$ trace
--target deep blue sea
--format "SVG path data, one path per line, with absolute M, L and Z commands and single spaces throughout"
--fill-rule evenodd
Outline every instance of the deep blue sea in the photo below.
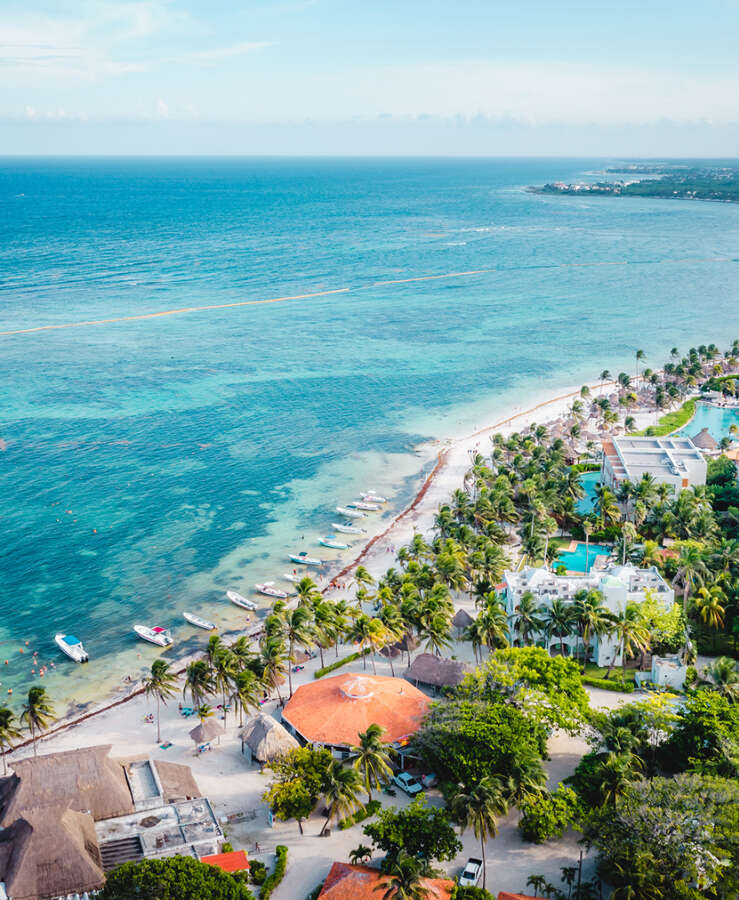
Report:
M 657 367 L 671 347 L 714 341 L 722 346 L 739 333 L 739 206 L 701 202 L 540 196 L 523 191 L 526 185 L 585 177 L 608 164 L 601 160 L 262 160 L 258 159 L 56 160 L 0 160 L 0 332 L 346 289 L 326 296 L 0 336 L 1 411 L 0 416 L 0 690 L 25 688 L 39 674 L 30 654 L 57 667 L 45 677 L 56 697 L 82 699 L 111 688 L 157 654 L 132 636 L 132 623 L 173 625 L 181 653 L 207 638 L 180 624 L 183 609 L 195 610 L 229 628 L 244 620 L 223 594 L 290 571 L 285 553 L 298 547 L 318 552 L 317 538 L 329 531 L 333 508 L 368 487 L 391 494 L 396 509 L 412 494 L 431 455 L 413 449 L 432 438 L 459 434 L 538 393 L 596 378 L 602 368 L 630 370 L 637 345 Z M 52 643 L 55 631 L 77 631 L 94 659 L 83 671 L 62 659 Z

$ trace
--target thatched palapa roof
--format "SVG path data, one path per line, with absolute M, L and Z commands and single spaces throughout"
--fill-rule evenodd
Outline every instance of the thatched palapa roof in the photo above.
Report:
M 460 629 L 464 629 L 473 623 L 474 619 L 465 609 L 459 609 L 452 620 L 452 625 Z
M 428 653 L 423 653 L 416 657 L 409 668 L 405 671 L 404 676 L 408 681 L 417 684 L 424 684 L 436 687 L 455 686 L 459 684 L 470 670 L 469 665 L 463 662 L 444 658 Z
M 259 714 L 246 724 L 241 733 L 241 739 L 250 748 L 253 758 L 261 763 L 266 763 L 286 754 L 292 750 L 300 748 L 299 742 L 279 723 L 271 716 L 264 714 Z
M 691 439 L 694 445 L 699 449 L 712 451 L 718 449 L 718 444 L 711 435 L 707 428 L 704 428 Z
M 216 719 L 208 718 L 190 731 L 189 734 L 192 740 L 199 744 L 205 743 L 210 741 L 224 733 L 224 728 Z

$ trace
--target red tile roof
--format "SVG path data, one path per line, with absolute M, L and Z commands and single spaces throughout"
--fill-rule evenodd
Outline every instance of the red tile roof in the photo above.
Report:
M 382 893 L 374 890 L 384 877 L 377 869 L 356 865 L 334 862 L 319 895 L 319 900 L 369 900 L 378 900 Z M 429 890 L 428 900 L 449 900 L 454 883 L 447 879 L 424 879 L 424 884 Z
M 207 864 L 215 866 L 226 872 L 235 872 L 249 869 L 249 864 L 245 850 L 234 851 L 201 857 L 200 861 Z
M 409 736 L 417 731 L 431 701 L 427 696 L 404 679 L 354 673 L 335 676 L 299 686 L 281 714 L 307 741 L 336 745 L 358 745 L 358 732 L 364 732 L 371 724 L 376 723 L 385 729 L 383 740 L 390 743 Z

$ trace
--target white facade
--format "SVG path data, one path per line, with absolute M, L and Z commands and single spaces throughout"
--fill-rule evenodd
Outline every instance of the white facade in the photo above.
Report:
M 511 626 L 510 640 L 512 644 L 516 638 L 514 630 L 516 609 L 523 594 L 528 591 L 532 593 L 538 605 L 549 608 L 555 597 L 570 603 L 578 591 L 596 589 L 603 594 L 604 604 L 609 611 L 617 615 L 622 613 L 629 603 L 642 604 L 650 590 L 667 611 L 671 609 L 674 602 L 674 591 L 655 568 L 641 569 L 630 564 L 610 566 L 602 572 L 591 571 L 588 575 L 573 575 L 557 576 L 545 568 L 524 567 L 520 572 L 506 571 L 504 575 L 505 588 L 502 597 Z M 593 636 L 591 640 L 591 653 L 589 658 L 602 667 L 622 664 L 617 638 L 609 636 L 601 637 Z M 534 642 L 546 645 L 548 649 L 561 643 L 569 649 L 569 654 L 574 654 L 578 639 L 574 636 L 561 638 L 554 636 L 547 643 L 545 634 L 537 634 Z
M 601 475 L 603 483 L 614 489 L 625 481 L 638 482 L 644 474 L 650 474 L 657 483 L 672 484 L 676 496 L 686 487 L 706 484 L 707 463 L 703 454 L 687 437 L 615 437 L 603 439 L 603 457 Z
M 651 672 L 637 672 L 635 675 L 638 686 L 645 684 L 669 688 L 679 691 L 683 691 L 687 674 L 687 667 L 678 656 L 664 657 L 653 656 Z

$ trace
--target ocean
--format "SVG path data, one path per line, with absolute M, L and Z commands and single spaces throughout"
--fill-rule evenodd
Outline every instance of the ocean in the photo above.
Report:
M 385 520 L 407 503 L 435 459 L 433 439 L 463 434 L 537 395 L 597 378 L 602 368 L 631 371 L 637 345 L 656 368 L 672 348 L 714 341 L 722 347 L 739 334 L 739 206 L 646 199 L 542 196 L 525 192 L 524 186 L 558 180 L 570 182 L 604 170 L 605 160 L 203 159 L 0 159 L 0 539 L 0 694 L 12 688 L 16 705 L 41 668 L 59 712 L 121 687 L 123 678 L 148 666 L 158 651 L 135 640 L 133 623 L 170 625 L 178 641 L 172 657 L 196 650 L 208 637 L 184 624 L 180 613 L 190 609 L 230 630 L 243 623 L 243 614 L 224 599 L 228 587 L 248 593 L 255 581 L 276 579 L 292 568 L 286 554 L 299 548 L 335 560 L 353 555 L 320 549 L 316 540 L 330 531 L 335 508 L 368 487 L 391 496 Z M 78 633 L 92 657 L 85 668 L 64 660 L 52 641 L 57 631 Z M 30 330 L 100 320 L 106 324 Z M 221 306 L 154 317 L 149 313 Z

